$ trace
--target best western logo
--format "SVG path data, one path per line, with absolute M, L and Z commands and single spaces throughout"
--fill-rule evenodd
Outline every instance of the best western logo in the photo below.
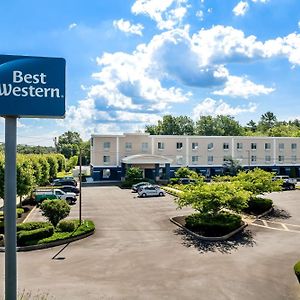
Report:
M 10 82 L 9 84 L 5 83 L 0 84 L 0 96 L 8 96 L 12 95 L 16 97 L 34 97 L 45 98 L 43 97 L 50 98 L 63 98 L 64 96 L 60 94 L 60 89 L 55 87 L 50 87 L 42 86 L 47 84 L 47 75 L 43 73 L 35 74 L 28 74 L 30 73 L 25 74 L 21 71 L 16 70 L 12 72 L 12 85 Z M 26 86 L 23 85 L 26 84 Z

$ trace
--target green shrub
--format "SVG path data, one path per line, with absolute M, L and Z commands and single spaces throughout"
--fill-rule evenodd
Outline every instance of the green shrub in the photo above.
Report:
M 16 209 L 17 217 L 20 218 L 24 212 L 24 209 L 22 208 L 18 208 Z
M 42 228 L 49 227 L 51 224 L 47 222 L 27 222 L 25 223 L 17 224 L 17 231 L 29 231 L 38 229 Z
M 0 234 L 4 234 L 4 221 L 0 221 Z
M 57 229 L 62 232 L 71 232 L 75 231 L 76 227 L 76 225 L 74 221 L 75 220 L 63 220 L 59 222 L 57 226 Z
M 216 215 L 204 214 L 197 213 L 190 215 L 185 219 L 187 228 L 204 236 L 222 236 L 227 234 L 233 231 L 241 226 L 242 220 L 239 215 L 231 214 L 226 212 L 222 212 Z
M 23 246 L 33 244 L 35 244 L 38 240 L 46 238 L 52 236 L 54 232 L 54 230 L 53 226 L 49 225 L 46 227 L 28 231 L 23 230 L 18 232 L 17 235 L 17 245 L 19 246 Z
M 70 212 L 70 207 L 66 200 L 44 200 L 39 208 L 42 210 L 42 215 L 46 217 L 53 226 L 56 227 L 59 222 L 60 221 L 68 216 Z
M 252 197 L 248 202 L 248 206 L 245 210 L 245 212 L 256 214 L 261 214 L 272 208 L 273 204 L 272 200 L 258 197 Z
M 38 241 L 38 244 L 44 244 L 49 243 L 55 241 L 62 240 L 70 237 L 74 237 L 91 232 L 95 230 L 95 226 L 92 220 L 83 220 L 81 226 L 79 226 L 79 221 L 77 220 L 73 220 L 74 224 L 75 222 L 76 230 L 73 232 L 60 232 L 56 231 L 53 235 L 49 237 Z
M 175 185 L 173 184 L 178 184 L 179 182 L 179 178 L 170 178 L 170 184 Z
M 298 262 L 294 265 L 294 270 L 295 274 L 297 277 L 299 284 L 300 282 L 300 261 Z

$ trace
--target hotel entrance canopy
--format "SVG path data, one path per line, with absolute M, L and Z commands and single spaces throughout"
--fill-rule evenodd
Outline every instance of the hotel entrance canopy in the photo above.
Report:
M 163 156 L 147 154 L 136 154 L 138 155 L 133 155 L 126 157 L 121 160 L 122 163 L 129 164 L 135 164 L 133 165 L 140 164 L 168 164 L 172 163 L 173 160 L 169 158 Z

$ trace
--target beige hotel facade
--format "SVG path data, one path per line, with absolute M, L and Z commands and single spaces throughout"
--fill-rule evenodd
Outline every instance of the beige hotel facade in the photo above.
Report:
M 179 167 L 186 166 L 208 177 L 222 173 L 224 161 L 229 157 L 239 161 L 239 164 L 246 169 L 258 167 L 284 175 L 300 177 L 300 138 L 284 137 L 257 137 L 235 136 L 188 136 L 166 135 L 150 135 L 146 133 L 126 133 L 118 135 L 91 135 L 91 173 L 94 181 L 123 180 L 127 168 L 134 166 L 142 169 L 145 177 L 151 179 L 169 179 Z

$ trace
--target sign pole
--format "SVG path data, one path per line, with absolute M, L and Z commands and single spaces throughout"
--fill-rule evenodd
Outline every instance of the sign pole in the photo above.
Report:
M 4 199 L 5 243 L 5 300 L 17 300 L 17 266 L 16 259 L 17 261 L 16 250 L 16 135 L 17 131 L 16 122 L 16 117 L 5 117 L 5 195 Z
M 82 150 L 80 145 L 79 151 L 80 149 L 79 162 L 79 225 L 81 225 L 82 221 Z

